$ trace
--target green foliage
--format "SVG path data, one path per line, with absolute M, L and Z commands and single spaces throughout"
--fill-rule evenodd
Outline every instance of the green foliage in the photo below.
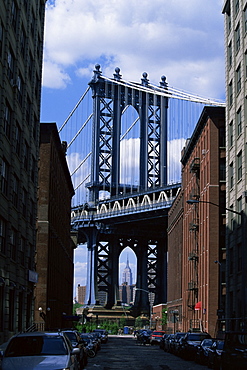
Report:
M 167 308 L 163 308 L 162 311 L 162 325 L 166 325 L 167 323 Z
M 78 303 L 74 303 L 76 304 L 73 304 L 73 315 L 76 315 L 76 309 L 80 308 L 82 305 Z
M 90 321 L 85 324 L 77 323 L 74 325 L 76 329 L 80 332 L 92 332 L 94 329 L 99 328 L 107 330 L 109 333 L 110 334 L 118 334 L 119 327 L 120 328 L 123 328 L 120 323 L 120 327 L 116 321 L 110 321 L 106 320 L 106 321 L 100 323 L 100 325 L 97 325 L 96 322 L 92 321 Z

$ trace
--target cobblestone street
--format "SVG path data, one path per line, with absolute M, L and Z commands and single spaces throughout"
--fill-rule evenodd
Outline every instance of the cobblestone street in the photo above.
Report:
M 158 347 L 160 346 L 138 345 L 135 338 L 131 335 L 115 336 L 110 335 L 107 343 L 102 345 L 101 349 L 97 354 L 95 358 L 88 358 L 88 364 L 85 369 L 88 370 L 132 369 L 151 370 L 204 370 L 208 368 L 205 366 L 199 365 L 192 361 L 186 361 L 171 354 L 165 352 Z

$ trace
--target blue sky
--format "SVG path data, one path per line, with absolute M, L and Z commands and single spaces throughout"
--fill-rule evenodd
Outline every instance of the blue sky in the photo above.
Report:
M 154 84 L 158 84 L 161 76 L 165 75 L 170 86 L 205 97 L 224 99 L 225 94 L 224 71 L 224 52 L 223 17 L 222 12 L 223 0 L 171 0 L 167 1 L 161 0 L 100 0 L 96 2 L 91 0 L 48 0 L 46 7 L 45 40 L 41 115 L 41 122 L 56 122 L 58 127 L 61 126 L 87 87 L 88 83 L 92 77 L 95 64 L 99 63 L 105 76 L 112 77 L 116 67 L 120 67 L 124 80 L 140 81 L 143 71 L 147 72 L 149 80 Z M 85 284 L 86 268 L 86 253 L 80 246 L 75 253 L 75 286 Z M 125 265 L 128 254 L 124 254 L 120 267 L 121 272 Z M 135 261 L 129 252 L 130 266 L 135 269 Z

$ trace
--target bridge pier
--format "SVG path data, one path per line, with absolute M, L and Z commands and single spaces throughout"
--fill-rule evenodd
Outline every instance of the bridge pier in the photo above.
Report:
M 90 305 L 96 304 L 96 302 L 98 299 L 97 275 L 97 240 L 99 231 L 98 230 L 94 225 L 92 226 L 89 225 L 88 227 L 83 229 L 83 233 L 84 233 L 87 239 L 88 256 L 87 261 L 87 280 L 86 289 L 85 304 Z

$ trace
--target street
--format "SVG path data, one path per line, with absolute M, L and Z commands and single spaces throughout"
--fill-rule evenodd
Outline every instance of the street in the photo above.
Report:
M 131 335 L 127 335 L 119 336 L 109 335 L 109 339 L 107 343 L 102 345 L 101 349 L 97 354 L 95 358 L 88 358 L 88 364 L 85 369 L 89 370 L 132 369 L 151 370 L 155 369 L 168 370 L 204 370 L 208 368 L 205 366 L 199 365 L 192 361 L 186 361 L 169 353 L 167 353 L 160 349 L 159 346 L 155 346 L 147 345 L 145 346 L 137 344 L 136 339 Z

